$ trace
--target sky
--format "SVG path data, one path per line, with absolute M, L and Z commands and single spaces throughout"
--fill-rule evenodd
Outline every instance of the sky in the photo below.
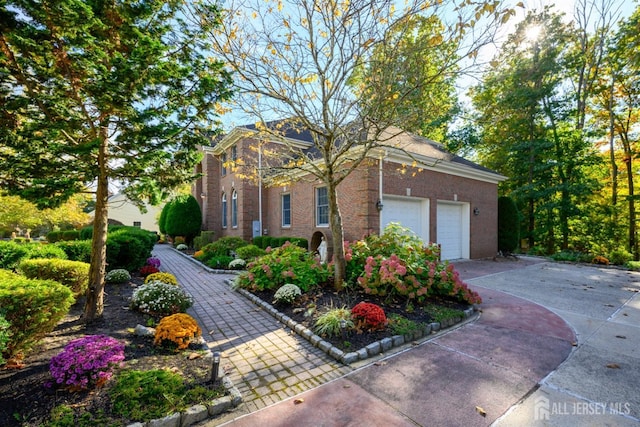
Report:
M 520 22 L 528 11 L 537 10 L 541 10 L 548 5 L 552 6 L 556 11 L 563 12 L 566 16 L 567 21 L 573 20 L 574 11 L 576 4 L 584 1 L 599 4 L 603 1 L 610 1 L 614 4 L 611 10 L 614 15 L 622 19 L 629 17 L 638 5 L 640 0 L 561 0 L 557 1 L 541 0 L 505 0 L 504 3 L 512 7 L 516 10 L 516 16 L 510 19 L 506 25 L 501 29 L 500 34 L 504 38 L 514 30 L 518 22 Z M 252 123 L 252 119 L 245 116 L 235 111 L 233 111 L 221 117 L 225 131 L 229 131 L 236 126 Z M 465 102 L 465 93 L 469 87 L 478 81 L 472 78 L 463 78 L 458 82 L 459 92 L 463 102 Z M 488 62 L 493 56 L 497 52 L 498 46 L 491 46 L 480 52 L 481 62 Z M 519 3 L 522 3 L 524 7 L 515 6 Z M 594 16 L 591 20 L 595 20 Z

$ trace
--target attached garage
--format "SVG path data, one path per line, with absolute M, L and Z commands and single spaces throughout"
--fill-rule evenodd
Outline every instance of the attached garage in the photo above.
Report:
M 465 203 L 461 203 L 437 201 L 437 222 L 436 227 L 437 237 L 437 241 L 441 246 L 441 257 L 443 260 L 466 259 L 470 258 L 470 211 L 469 204 Z
M 403 226 L 410 229 L 425 242 L 429 242 L 429 200 L 420 198 L 410 197 L 383 196 L 383 208 L 381 212 L 381 232 L 390 223 L 394 222 L 399 223 Z

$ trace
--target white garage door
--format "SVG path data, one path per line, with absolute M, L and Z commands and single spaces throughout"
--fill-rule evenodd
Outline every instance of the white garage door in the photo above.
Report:
M 441 259 L 448 260 L 464 258 L 469 258 L 469 212 L 468 205 L 442 202 L 438 202 L 437 209 L 437 241 L 441 246 Z
M 402 226 L 410 229 L 425 242 L 429 242 L 428 221 L 428 200 L 415 198 L 397 198 L 385 196 L 383 200 L 383 209 L 381 213 L 381 232 L 389 223 L 393 222 L 400 223 Z

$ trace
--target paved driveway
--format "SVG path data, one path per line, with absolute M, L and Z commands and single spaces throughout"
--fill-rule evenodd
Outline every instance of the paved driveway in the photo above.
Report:
M 616 269 L 546 262 L 542 259 L 522 257 L 518 260 L 489 260 L 460 262 L 455 265 L 465 281 L 483 297 L 480 316 L 476 319 L 397 353 L 365 365 L 317 387 L 247 414 L 237 413 L 203 423 L 207 426 L 225 424 L 236 426 L 464 426 L 640 426 L 640 274 Z M 220 297 L 203 293 L 197 307 Z M 308 353 L 310 363 L 321 357 Z
M 585 425 L 639 426 L 640 413 L 640 274 L 612 268 L 543 262 L 501 273 L 487 275 L 467 280 L 472 286 L 501 291 L 537 303 L 554 312 L 569 324 L 576 332 L 576 345 L 570 355 L 560 366 L 541 381 L 538 388 L 522 402 L 517 404 L 494 424 L 501 426 L 568 426 Z

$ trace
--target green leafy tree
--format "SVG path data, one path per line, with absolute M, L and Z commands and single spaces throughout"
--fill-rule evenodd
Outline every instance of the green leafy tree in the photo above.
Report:
M 362 97 L 366 104 L 364 108 L 370 108 L 369 116 L 374 120 L 389 121 L 389 116 L 396 116 L 403 129 L 439 141 L 444 139 L 450 122 L 457 110 L 457 97 L 455 89 L 455 81 L 459 75 L 459 47 L 457 38 L 447 36 L 445 26 L 437 15 L 409 15 L 394 23 L 383 42 L 376 44 L 372 54 L 354 75 L 351 83 L 364 93 Z M 381 92 L 380 87 L 386 88 Z
M 221 62 L 209 57 L 211 48 L 202 35 L 219 24 L 220 16 L 216 6 L 206 6 L 206 19 L 195 21 L 188 20 L 182 0 L 98 1 L 62 0 L 33 2 L 25 0 L 10 0 L 0 3 L 0 185 L 11 193 L 32 200 L 41 208 L 56 206 L 78 192 L 94 191 L 96 200 L 90 278 L 83 318 L 88 322 L 102 316 L 105 269 L 109 182 L 117 181 L 126 184 L 126 194 L 132 201 L 161 200 L 164 191 L 191 179 L 199 157 L 196 147 L 207 142 L 203 130 L 210 134 L 216 124 L 216 104 L 230 97 L 230 76 Z
M 191 195 L 180 195 L 171 201 L 170 206 L 166 214 L 165 227 L 166 233 L 172 236 L 183 236 L 189 246 L 192 242 L 194 237 L 200 233 L 202 224 L 202 214 L 197 200 Z
M 640 117 L 640 106 L 638 102 L 640 95 L 640 59 L 637 54 L 640 44 L 639 30 L 640 26 L 640 8 L 636 8 L 633 14 L 621 24 L 619 29 L 610 41 L 606 57 L 607 66 L 600 80 L 601 88 L 595 109 L 595 115 L 599 122 L 608 128 L 608 136 L 611 194 L 609 211 L 610 225 L 615 228 L 621 223 L 625 223 L 627 238 L 627 249 L 634 255 L 634 259 L 639 259 L 640 252 L 637 234 L 637 220 L 636 203 L 638 196 L 635 192 L 635 179 L 639 167 L 634 161 L 638 154 L 637 128 Z M 619 195 L 624 195 L 626 203 L 626 215 L 620 211 Z
M 551 253 L 558 247 L 567 249 L 570 235 L 569 219 L 580 216 L 579 203 L 583 197 L 588 197 L 596 185 L 584 171 L 597 159 L 590 141 L 584 131 L 578 127 L 576 93 L 563 87 L 564 82 L 571 79 L 573 70 L 569 61 L 575 41 L 571 27 L 563 23 L 560 15 L 552 13 L 547 8 L 541 12 L 529 13 L 509 38 L 480 85 L 474 89 L 473 99 L 476 110 L 480 111 L 478 123 L 482 129 L 482 143 L 479 150 L 487 165 L 512 178 L 502 187 L 505 193 L 511 195 L 524 210 L 526 236 L 531 247 L 540 242 Z M 532 38 L 532 32 L 540 33 Z

